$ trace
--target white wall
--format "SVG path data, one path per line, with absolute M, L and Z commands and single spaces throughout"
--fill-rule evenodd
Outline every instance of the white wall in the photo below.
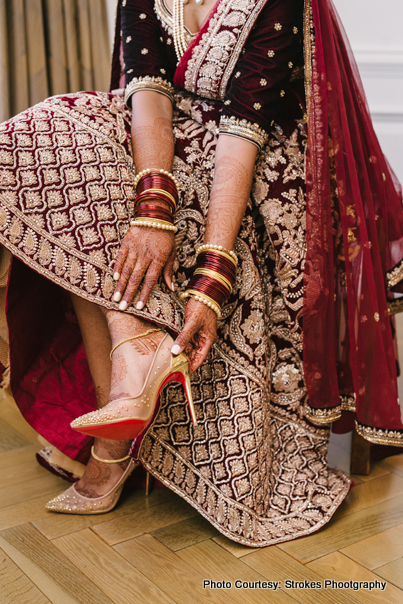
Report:
M 403 37 L 402 33 L 403 15 L 403 0 L 334 0 L 336 6 L 340 14 L 357 59 L 377 133 L 384 151 L 399 178 L 403 183 Z M 112 45 L 114 31 L 116 0 L 106 0 L 108 12 L 110 39 Z
M 363 81 L 376 130 L 383 149 L 398 177 L 403 183 L 403 38 L 402 34 L 403 12 L 403 1 L 397 0 L 333 0 L 340 14 L 356 57 Z

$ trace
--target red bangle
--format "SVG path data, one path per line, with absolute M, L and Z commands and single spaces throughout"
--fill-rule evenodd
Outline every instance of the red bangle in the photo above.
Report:
M 159 194 L 154 193 L 145 191 L 137 196 L 134 201 L 134 206 L 136 207 L 141 203 L 148 200 L 152 201 L 153 200 L 158 200 L 167 203 L 170 209 L 171 213 L 175 213 L 176 207 L 168 196 L 163 196 L 163 193 Z
M 137 212 L 135 213 L 134 218 L 149 218 L 161 220 L 168 222 L 173 225 L 172 215 L 168 215 L 164 213 L 158 212 L 145 211 L 143 212 Z
M 136 190 L 140 194 L 146 190 L 155 188 L 165 190 L 169 193 L 174 197 L 176 202 L 178 201 L 178 191 L 175 184 L 171 178 L 164 174 L 159 172 L 150 172 L 141 177 L 137 184 Z

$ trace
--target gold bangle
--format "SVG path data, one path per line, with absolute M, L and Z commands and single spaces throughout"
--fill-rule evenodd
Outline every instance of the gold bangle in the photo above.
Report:
M 193 289 L 189 289 L 180 295 L 180 299 L 184 299 L 188 297 L 193 297 L 197 301 L 199 301 L 206 305 L 213 310 L 216 314 L 219 319 L 221 316 L 221 310 L 217 303 L 213 299 L 206 295 Z
M 174 197 L 168 192 L 162 189 L 154 188 L 150 188 L 152 189 L 147 189 L 140 194 L 142 195 L 150 192 L 161 193 L 166 196 L 170 199 L 171 199 L 174 205 L 174 206 L 176 210 L 176 201 Z
M 223 254 L 229 256 L 233 263 L 234 263 L 236 267 L 238 263 L 238 259 L 236 254 L 233 250 L 229 250 L 220 245 L 212 244 L 203 244 L 197 249 L 196 254 L 196 259 L 200 253 L 204 251 L 208 251 L 208 250 Z
M 219 273 L 213 270 L 204 268 L 198 268 L 194 271 L 194 275 L 199 274 L 206 275 L 211 277 L 215 279 L 224 285 L 229 291 L 229 293 L 232 293 L 232 286 L 230 281 L 225 277 Z
M 177 180 L 173 174 L 165 170 L 156 168 L 152 168 L 150 169 L 146 169 L 137 174 L 134 180 L 134 186 L 136 190 L 139 181 L 143 176 L 152 172 L 158 172 L 163 174 L 167 176 L 172 180 L 175 185 L 178 193 L 179 191 L 179 185 Z
M 94 447 L 94 445 L 92 445 L 91 451 L 91 455 L 98 461 L 108 464 L 113 464 L 120 463 L 125 461 L 131 457 L 132 456 L 128 455 L 123 458 L 115 460 L 109 460 L 103 459 L 99 457 L 95 454 Z
M 130 226 L 142 226 L 151 228 L 155 228 L 163 230 L 172 231 L 175 233 L 178 231 L 178 228 L 170 222 L 158 219 L 143 220 L 135 219 L 130 221 Z

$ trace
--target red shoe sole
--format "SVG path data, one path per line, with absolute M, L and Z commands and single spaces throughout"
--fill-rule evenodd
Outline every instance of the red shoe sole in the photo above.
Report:
M 181 383 L 185 391 L 187 401 L 189 401 L 189 396 L 186 383 L 183 374 L 179 371 L 174 371 L 165 378 L 158 391 L 157 396 L 157 403 L 152 418 L 148 421 L 133 419 L 124 419 L 108 424 L 89 426 L 75 427 L 74 430 L 96 438 L 101 438 L 115 440 L 131 440 L 139 436 L 153 421 L 158 411 L 159 405 L 159 397 L 162 390 L 168 383 L 175 382 Z M 192 421 L 195 421 L 190 404 L 188 403 L 189 410 Z
M 140 420 L 130 419 L 122 420 L 121 421 L 97 426 L 87 426 L 80 428 L 73 428 L 78 432 L 97 438 L 101 438 L 113 440 L 131 440 L 137 437 L 144 431 L 148 424 Z

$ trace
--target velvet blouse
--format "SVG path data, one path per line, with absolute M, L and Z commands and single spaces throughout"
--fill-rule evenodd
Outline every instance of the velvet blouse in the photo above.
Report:
M 211 100 L 220 103 L 221 115 L 219 132 L 245 138 L 261 147 L 267 139 L 270 128 L 280 110 L 292 77 L 298 77 L 298 71 L 303 63 L 302 47 L 303 31 L 303 0 L 268 0 L 264 5 L 244 43 L 230 76 L 224 95 L 221 99 L 209 94 Z M 130 103 L 132 94 L 139 90 L 154 90 L 172 98 L 175 90 L 174 79 L 178 63 L 173 41 L 172 16 L 164 0 L 122 0 L 121 33 L 126 84 L 126 102 Z M 192 42 L 192 33 L 186 30 L 187 42 Z

